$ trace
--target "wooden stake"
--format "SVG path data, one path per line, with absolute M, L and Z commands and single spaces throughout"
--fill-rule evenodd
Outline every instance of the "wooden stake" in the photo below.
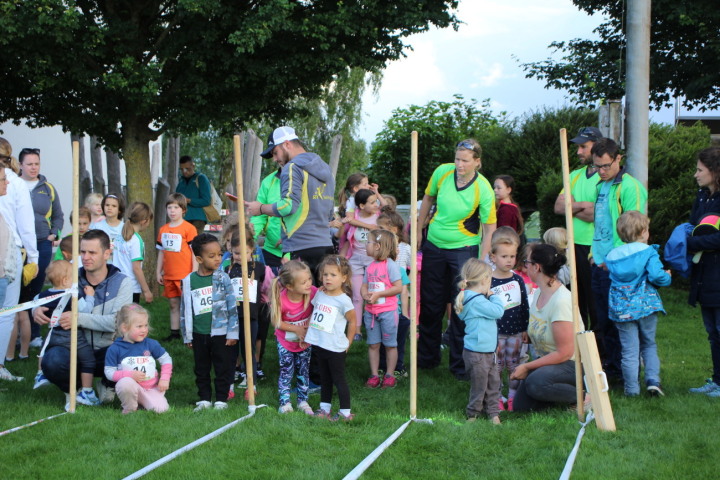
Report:
M 411 282 L 410 301 L 410 350 L 411 354 L 410 369 L 410 416 L 414 419 L 417 415 L 417 278 L 417 251 L 418 247 L 417 236 L 418 227 L 417 220 L 417 211 L 418 155 L 418 135 L 417 131 L 411 131 L 411 178 L 410 211 L 411 232 L 410 233 L 411 245 L 410 268 L 411 266 L 410 278 Z
M 241 141 L 239 135 L 234 135 L 234 160 L 236 176 L 237 203 L 238 207 L 239 223 L 239 233 L 240 239 L 243 301 L 242 307 L 244 322 L 244 333 L 246 376 L 249 406 L 255 406 L 254 372 L 254 364 L 251 335 L 250 316 L 249 276 L 248 267 L 248 254 L 245 240 L 246 236 L 244 198 L 242 167 Z
M 568 241 L 567 248 L 567 258 L 570 269 L 573 324 L 576 338 L 574 345 L 576 377 L 577 407 L 577 414 L 580 422 L 584 422 L 584 401 L 582 375 L 581 353 L 577 341 L 577 334 L 584 329 L 580 317 L 578 303 L 577 269 L 576 265 L 574 241 L 574 226 L 572 212 L 572 200 L 570 180 L 569 175 L 570 175 L 566 129 L 560 129 L 560 140 L 562 163 L 564 195 L 565 205 L 565 216 L 567 236 Z
M 69 412 L 74 413 L 76 408 L 77 378 L 77 340 L 78 328 L 77 324 L 78 318 L 78 295 L 77 291 L 78 281 L 78 266 L 74 265 L 72 269 L 72 284 L 77 290 L 72 294 L 71 305 L 72 310 L 70 356 L 69 388 L 70 402 Z M 75 140 L 72 144 L 73 172 L 73 193 L 72 210 L 74 213 L 72 223 L 72 259 L 76 262 L 79 256 L 79 215 L 77 214 L 79 206 L 79 142 Z
M 608 393 L 609 388 L 606 375 L 602 368 L 594 332 L 590 331 L 585 331 L 576 335 L 577 343 L 582 355 L 582 363 L 584 367 L 586 381 L 592 401 L 592 405 L 596 420 L 596 424 L 599 430 L 606 431 L 615 431 L 616 427 Z

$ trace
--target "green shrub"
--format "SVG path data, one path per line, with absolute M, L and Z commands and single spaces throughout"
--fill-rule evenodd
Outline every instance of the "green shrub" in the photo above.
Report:
M 537 208 L 539 212 L 540 222 L 540 235 L 550 228 L 557 227 L 565 227 L 565 220 L 564 216 L 555 214 L 554 209 L 554 205 L 557 197 L 563 186 L 563 181 L 561 171 L 546 171 L 539 179 L 537 183 Z

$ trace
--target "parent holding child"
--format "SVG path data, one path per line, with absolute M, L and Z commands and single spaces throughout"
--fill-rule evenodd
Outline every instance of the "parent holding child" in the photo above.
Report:
M 89 285 L 95 289 L 94 306 L 91 313 L 79 313 L 77 322 L 83 333 L 94 350 L 96 362 L 95 367 L 95 377 L 102 377 L 102 386 L 99 391 L 99 399 L 104 402 L 111 402 L 115 396 L 114 385 L 104 378 L 105 357 L 107 349 L 113 342 L 113 336 L 116 329 L 116 313 L 124 306 L 132 303 L 132 287 L 130 279 L 123 275 L 117 267 L 107 263 L 111 253 L 110 239 L 106 233 L 100 230 L 89 230 L 80 240 L 80 255 L 83 266 L 79 271 L 78 297 L 84 298 L 84 288 Z M 42 361 L 42 371 L 49 381 L 57 386 L 65 393 L 69 393 L 70 363 L 70 350 L 61 346 L 47 348 Z M 44 307 L 39 307 L 33 310 L 33 319 L 40 325 L 49 324 L 51 313 Z M 66 330 L 71 327 L 72 316 L 71 312 L 64 312 L 59 319 L 59 325 Z
M 442 321 L 448 303 L 453 302 L 458 293 L 457 278 L 462 267 L 469 258 L 484 258 L 489 254 L 491 236 L 496 227 L 495 195 L 492 186 L 479 171 L 481 167 L 481 145 L 473 139 L 466 139 L 456 145 L 454 162 L 441 165 L 435 169 L 426 189 L 420 210 L 418 224 L 424 226 L 432 204 L 437 204 L 437 210 L 430 224 L 427 239 L 422 247 L 423 259 L 421 283 L 422 308 L 419 321 L 418 367 L 423 368 L 436 368 L 441 362 Z M 463 357 L 463 340 L 465 333 L 465 325 L 453 310 L 450 320 L 450 370 L 457 379 L 467 379 Z
M 528 335 L 535 348 L 536 358 L 530 362 L 519 364 L 510 376 L 512 380 L 522 380 L 515 395 L 513 405 L 514 411 L 526 411 L 537 410 L 557 404 L 569 405 L 576 402 L 575 366 L 574 361 L 574 332 L 571 293 L 557 278 L 557 274 L 566 261 L 566 257 L 551 245 L 545 244 L 533 245 L 529 258 L 524 261 L 530 279 L 539 286 L 531 305 L 528 329 Z

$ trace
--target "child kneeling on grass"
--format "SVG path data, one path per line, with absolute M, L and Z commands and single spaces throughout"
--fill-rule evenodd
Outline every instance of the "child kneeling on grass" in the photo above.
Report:
M 352 270 L 346 258 L 338 255 L 327 255 L 319 265 L 318 270 L 322 283 L 322 287 L 312 300 L 314 308 L 305 339 L 306 342 L 312 345 L 319 364 L 321 377 L 321 395 L 320 408 L 315 412 L 315 416 L 326 418 L 336 421 L 341 419 L 347 421 L 352 420 L 349 388 L 345 374 L 346 357 L 354 338 L 356 327 L 354 306 L 352 300 L 352 287 L 350 281 Z M 331 405 L 333 385 L 337 388 L 340 408 L 336 416 L 331 416 Z
M 116 317 L 116 332 L 119 336 L 109 348 L 106 353 L 104 373 L 107 379 L 116 383 L 115 390 L 123 408 L 122 414 L 134 413 L 140 406 L 147 410 L 162 413 L 168 410 L 169 406 L 165 394 L 168 388 L 172 372 L 172 358 L 156 340 L 148 338 L 149 330 L 149 313 L 138 304 L 132 303 L 121 308 Z M 159 376 L 156 367 L 156 360 L 161 365 Z
M 234 369 L 237 358 L 237 344 L 239 336 L 239 326 L 234 291 L 229 275 L 218 269 L 221 263 L 222 253 L 219 241 L 212 234 L 201 234 L 193 240 L 192 249 L 198 264 L 197 272 L 191 273 L 182 280 L 182 301 L 180 305 L 180 325 L 184 342 L 194 353 L 196 383 L 200 399 L 196 404 L 195 412 L 210 408 L 212 404 L 211 368 L 215 369 L 215 409 L 226 409 L 231 385 L 234 379 Z
M 469 421 L 473 421 L 484 411 L 494 424 L 500 424 L 499 410 L 501 380 L 497 366 L 495 353 L 498 343 L 498 333 L 497 320 L 504 316 L 504 301 L 490 289 L 492 273 L 491 266 L 476 258 L 470 258 L 463 266 L 460 273 L 461 280 L 458 284 L 460 291 L 455 301 L 455 309 L 459 318 L 465 322 L 465 331 L 463 357 L 466 371 L 469 375 L 471 386 L 469 401 L 465 411 Z
M 650 219 L 645 215 L 636 211 L 627 211 L 618 218 L 617 227 L 619 238 L 627 244 L 614 248 L 606 257 L 606 264 L 610 274 L 611 284 L 609 298 L 609 318 L 614 321 L 618 331 L 622 350 L 622 359 L 621 364 L 623 375 L 625 396 L 637 396 L 641 392 L 638 379 L 640 368 L 639 360 L 642 356 L 645 372 L 646 391 L 653 396 L 660 396 L 664 395 L 660 385 L 660 365 L 655 338 L 657 323 L 657 312 L 664 312 L 662 301 L 655 287 L 668 286 L 671 282 L 670 270 L 665 271 L 657 251 L 658 245 L 647 245 Z

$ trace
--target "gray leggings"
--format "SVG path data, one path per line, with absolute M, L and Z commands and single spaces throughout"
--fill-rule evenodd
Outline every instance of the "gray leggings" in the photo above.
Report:
M 526 411 L 539 410 L 560 404 L 569 405 L 576 403 L 575 363 L 572 359 L 560 364 L 541 367 L 531 372 L 520 384 L 514 398 L 513 411 Z

